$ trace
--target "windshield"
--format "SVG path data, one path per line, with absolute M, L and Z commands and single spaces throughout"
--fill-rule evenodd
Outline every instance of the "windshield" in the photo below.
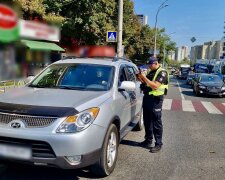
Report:
M 221 83 L 222 81 L 222 79 L 221 78 L 217 76 L 207 75 L 202 75 L 200 78 L 200 82 L 210 82 Z
M 109 90 L 112 84 L 113 80 L 113 67 L 111 66 L 98 65 L 82 64 L 56 64 L 50 66 L 43 72 L 29 85 L 30 87 L 47 88 L 61 88 L 65 89 L 86 90 Z

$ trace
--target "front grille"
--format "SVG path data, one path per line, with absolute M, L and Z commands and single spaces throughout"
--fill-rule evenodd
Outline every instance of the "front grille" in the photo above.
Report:
M 53 117 L 48 117 L 32 116 L 22 115 L 14 114 L 0 113 L 0 124 L 8 124 L 12 121 L 15 120 L 19 120 L 23 122 L 27 128 L 31 128 L 44 127 L 51 125 L 57 118 Z
M 41 141 L 29 140 L 25 139 L 21 139 L 5 137 L 0 137 L 0 144 L 14 145 L 21 146 L 26 146 L 31 148 L 32 150 L 32 157 L 35 158 L 55 158 L 56 156 L 50 145 L 48 143 Z

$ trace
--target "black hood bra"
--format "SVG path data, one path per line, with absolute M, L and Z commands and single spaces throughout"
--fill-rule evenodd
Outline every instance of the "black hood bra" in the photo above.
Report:
M 4 113 L 17 114 L 35 116 L 54 117 L 64 117 L 73 115 L 78 113 L 79 112 L 75 109 L 71 107 L 59 107 L 43 106 L 25 105 L 18 104 L 4 103 L 0 103 L 0 113 Z

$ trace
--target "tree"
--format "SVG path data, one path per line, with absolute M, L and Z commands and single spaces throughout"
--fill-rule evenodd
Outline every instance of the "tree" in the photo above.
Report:
M 63 1 L 59 0 L 51 1 L 53 0 L 45 0 L 47 11 L 54 11 L 65 18 L 62 28 L 62 35 L 65 39 L 62 39 L 63 43 L 69 46 L 70 45 L 103 45 L 108 44 L 105 42 L 106 36 L 106 32 L 110 30 L 116 30 L 116 26 L 113 26 L 117 20 L 116 18 L 117 4 L 115 1 L 107 0 L 67 0 Z
M 117 30 L 118 22 L 118 2 L 110 0 L 53 0 L 43 0 L 45 12 L 51 14 L 54 12 L 57 15 L 64 18 L 62 26 L 62 38 L 61 43 L 68 46 L 91 45 L 117 45 L 114 43 L 106 43 L 106 35 L 107 31 L 112 30 Z M 139 21 L 134 11 L 134 5 L 133 1 L 129 0 L 124 0 L 123 27 L 123 44 L 125 47 L 125 55 L 132 59 L 136 59 L 141 60 L 144 64 L 149 56 L 149 52 L 154 46 L 154 29 L 147 26 L 142 26 Z M 171 41 L 169 37 L 165 33 L 165 29 L 159 29 L 157 32 L 158 39 L 157 44 L 160 49 L 161 55 L 165 46 L 167 52 L 174 49 L 175 43 Z M 34 0 L 37 1 L 42 1 L 40 0 Z
M 21 8 L 22 12 L 21 15 L 23 19 L 28 20 L 36 20 L 49 23 L 52 24 L 61 25 L 64 19 L 61 15 L 60 17 L 59 15 L 52 12 L 47 13 L 46 10 L 46 8 L 43 2 L 43 0 L 34 0 L 30 1 L 24 0 L 9 0 L 8 3 L 12 4 Z
M 168 66 L 175 67 L 179 67 L 180 63 L 178 61 L 167 59 L 167 62 Z

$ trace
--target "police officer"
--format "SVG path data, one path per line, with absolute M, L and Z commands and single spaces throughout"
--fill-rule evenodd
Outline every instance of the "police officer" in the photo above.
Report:
M 165 95 L 167 94 L 168 88 L 169 77 L 167 71 L 161 67 L 156 57 L 151 57 L 148 62 L 150 72 L 146 75 L 143 73 L 139 73 L 138 76 L 139 80 L 142 82 L 141 87 L 142 90 L 144 94 L 143 101 L 143 114 L 145 130 L 145 140 L 140 143 L 139 142 L 140 146 L 150 148 L 150 152 L 155 153 L 161 150 L 162 144 L 163 146 L 162 139 L 163 127 L 161 117 L 163 100 Z M 154 135 L 155 141 L 155 145 L 156 146 L 152 147 L 151 146 Z

